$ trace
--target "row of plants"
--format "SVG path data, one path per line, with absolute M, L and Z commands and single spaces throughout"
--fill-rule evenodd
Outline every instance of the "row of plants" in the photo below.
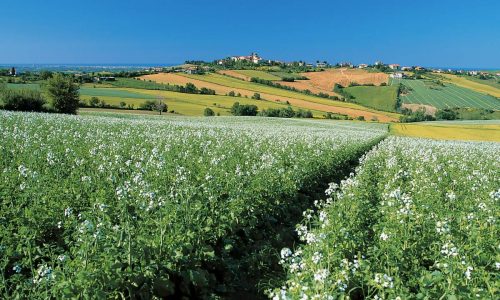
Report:
M 364 157 L 354 174 L 339 185 L 333 184 L 326 190 L 327 200 L 317 203 L 317 211 L 308 210 L 304 212 L 304 221 L 297 226 L 297 231 L 304 244 L 293 251 L 287 248 L 281 251 L 282 262 L 288 273 L 288 279 L 282 288 L 269 292 L 276 299 L 468 299 L 472 298 L 495 299 L 499 296 L 500 255 L 498 241 L 500 227 L 498 223 L 500 192 L 500 160 L 498 154 L 500 147 L 499 143 L 473 142 L 451 142 L 391 137 L 382 142 Z
M 334 124 L 264 118 L 184 118 L 164 119 L 136 117 L 121 118 L 23 113 L 0 111 L 0 298 L 92 298 L 208 297 L 230 293 L 245 275 L 237 261 L 247 250 L 244 242 L 263 222 L 280 215 L 286 220 L 286 209 L 300 205 L 295 194 L 317 184 L 318 179 L 342 168 L 386 134 L 386 128 L 379 124 L 360 124 L 336 128 Z M 248 256 L 247 265 L 259 267 L 260 256 Z

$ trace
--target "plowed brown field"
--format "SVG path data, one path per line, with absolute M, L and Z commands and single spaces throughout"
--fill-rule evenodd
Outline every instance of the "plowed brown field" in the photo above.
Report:
M 324 93 L 328 93 L 334 95 L 333 90 L 335 83 L 339 84 L 345 87 L 349 86 L 350 82 L 355 82 L 359 84 L 370 84 L 379 85 L 383 83 L 388 83 L 389 76 L 384 73 L 371 73 L 365 70 L 358 69 L 339 68 L 341 69 L 329 69 L 319 72 L 315 72 L 301 73 L 310 80 L 305 80 L 293 82 L 287 82 L 279 81 L 280 84 L 289 86 L 304 90 L 304 89 L 308 89 L 315 93 L 323 92 Z

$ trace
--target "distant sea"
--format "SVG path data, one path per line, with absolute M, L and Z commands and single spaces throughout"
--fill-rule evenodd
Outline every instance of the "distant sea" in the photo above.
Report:
M 456 70 L 473 71 L 473 70 L 484 71 L 495 71 L 500 70 L 500 67 L 496 68 L 481 68 L 463 67 L 428 67 L 431 69 L 439 69 L 446 70 L 450 69 L 455 71 Z
M 0 68 L 8 68 L 15 67 L 18 72 L 47 70 L 48 71 L 71 72 L 112 72 L 129 71 L 140 70 L 152 67 L 166 67 L 173 66 L 179 64 L 174 64 L 168 63 L 170 64 L 0 64 Z

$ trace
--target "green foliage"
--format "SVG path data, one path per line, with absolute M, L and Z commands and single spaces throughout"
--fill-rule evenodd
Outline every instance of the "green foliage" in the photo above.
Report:
M 285 108 L 270 108 L 262 111 L 257 114 L 260 116 L 268 117 L 289 118 L 295 117 L 298 118 L 313 118 L 313 115 L 311 111 L 306 111 L 302 109 L 295 111 L 289 106 Z
M 256 116 L 258 112 L 258 107 L 254 105 L 240 105 L 240 103 L 239 102 L 235 102 L 231 108 L 231 114 L 235 116 Z
M 8 110 L 19 111 L 27 111 L 40 112 L 45 111 L 44 105 L 46 101 L 40 91 L 33 90 L 27 89 L 10 89 L 0 86 L 0 103 L 4 102 L 3 103 L 3 108 Z
M 403 109 L 402 111 L 403 115 L 401 116 L 400 117 L 400 122 L 405 123 L 415 122 L 430 121 L 434 121 L 435 119 L 432 115 L 428 114 L 424 108 L 422 108 L 415 111 L 412 111 L 408 109 Z
M 209 109 L 208 107 L 204 109 L 203 114 L 205 116 L 215 116 L 215 112 L 210 108 Z
M 445 109 L 441 110 L 438 110 L 435 115 L 436 119 L 441 120 L 454 120 L 458 118 L 458 114 L 456 111 L 449 109 Z
M 498 182 L 498 171 L 500 144 L 494 143 L 445 142 L 426 139 L 390 138 L 382 142 L 365 156 L 355 175 L 343 181 L 340 186 L 332 183 L 326 192 L 328 198 L 317 205 L 317 214 L 310 210 L 304 212 L 305 219 L 296 227 L 303 244 L 294 251 L 283 249 L 281 255 L 288 277 L 284 287 L 274 291 L 273 295 L 283 299 L 315 298 L 322 299 L 441 299 L 496 299 L 498 292 L 498 221 L 500 193 Z
M 256 248 L 268 251 L 261 254 L 250 252 L 250 248 L 276 237 L 262 232 L 263 223 L 278 228 L 288 216 L 281 213 L 307 205 L 307 199 L 299 198 L 296 191 L 310 189 L 322 178 L 335 174 L 340 169 L 348 171 L 358 156 L 386 133 L 385 127 L 360 124 L 344 126 L 299 120 L 278 120 L 267 118 L 174 118 L 170 119 L 134 117 L 116 118 L 19 113 L 0 111 L 0 198 L 0 299 L 118 299 L 125 298 L 136 299 L 171 298 L 203 299 L 225 294 L 239 284 L 249 268 L 264 272 L 266 268 L 261 257 L 276 260 L 271 248 Z
M 79 104 L 79 89 L 78 85 L 74 83 L 70 77 L 67 77 L 57 72 L 52 78 L 47 81 L 47 91 L 51 99 L 53 108 L 58 112 L 62 113 L 71 114 L 76 114 Z
M 253 94 L 252 99 L 259 100 L 261 100 L 261 97 L 259 93 L 254 93 L 254 96 Z

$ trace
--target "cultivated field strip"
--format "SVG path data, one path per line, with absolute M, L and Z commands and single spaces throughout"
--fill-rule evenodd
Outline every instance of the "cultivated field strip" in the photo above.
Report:
M 449 142 L 420 139 L 390 137 L 379 144 L 363 158 L 354 175 L 342 182 L 340 186 L 332 183 L 326 193 L 330 198 L 317 204 L 318 212 L 304 211 L 304 221 L 297 226 L 297 232 L 305 244 L 292 252 L 288 247 L 281 251 L 282 263 L 288 271 L 288 279 L 282 288 L 270 292 L 274 299 L 392 299 L 499 299 L 500 247 L 498 239 L 500 228 L 498 223 L 500 194 L 500 143 L 476 142 Z
M 28 113 L 13 113 L 1 111 L 0 117 L 0 298 L 58 299 L 63 298 L 109 298 L 200 297 L 231 291 L 231 285 L 243 276 L 236 261 L 248 249 L 239 246 L 260 224 L 298 205 L 297 193 L 317 184 L 317 180 L 345 167 L 386 134 L 386 125 L 336 122 L 319 122 L 265 118 L 164 118 L 72 116 Z
M 491 96 L 482 94 L 468 89 L 449 84 L 444 87 L 441 87 L 432 89 L 426 86 L 424 82 L 420 80 L 409 80 L 405 79 L 401 81 L 403 84 L 411 89 L 410 93 L 400 96 L 403 102 L 403 103 L 414 104 L 420 104 L 433 106 L 440 109 L 445 108 L 466 107 L 499 110 L 500 108 L 500 100 L 497 99 Z M 394 85 L 397 81 L 393 81 Z

